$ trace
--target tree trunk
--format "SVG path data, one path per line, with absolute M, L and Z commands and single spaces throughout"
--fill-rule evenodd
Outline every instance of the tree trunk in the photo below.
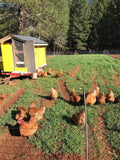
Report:
M 55 55 L 55 45 L 54 43 L 53 50 L 53 55 Z
M 20 5 L 19 7 L 18 5 L 18 10 L 19 22 L 19 31 L 22 35 L 23 29 L 23 18 L 22 5 Z
M 57 56 L 58 54 L 58 47 L 57 45 L 56 50 Z

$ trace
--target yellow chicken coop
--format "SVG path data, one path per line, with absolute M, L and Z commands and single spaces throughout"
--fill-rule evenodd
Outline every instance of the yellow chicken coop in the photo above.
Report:
M 17 74 L 22 75 L 26 75 L 34 72 L 40 67 L 44 67 L 47 65 L 46 60 L 46 46 L 49 45 L 45 42 L 39 39 L 34 37 L 28 36 L 17 35 L 9 34 L 9 35 L 0 39 L 1 46 L 2 62 L 0 62 L 0 67 L 2 76 L 3 75 L 13 75 Z

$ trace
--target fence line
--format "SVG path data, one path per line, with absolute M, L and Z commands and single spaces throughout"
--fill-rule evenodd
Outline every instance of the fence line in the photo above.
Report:
M 78 50 L 77 53 L 80 54 L 120 54 L 120 50 Z M 54 51 L 46 51 L 46 54 L 49 55 L 72 55 L 76 52 L 75 51 L 71 51 L 67 50 L 68 51 L 60 51 L 58 52 L 57 50 L 54 54 Z
M 85 93 L 85 89 L 84 92 L 84 100 L 85 114 L 85 120 L 86 134 L 86 160 L 88 160 L 88 134 L 87 121 L 87 111 L 86 104 Z

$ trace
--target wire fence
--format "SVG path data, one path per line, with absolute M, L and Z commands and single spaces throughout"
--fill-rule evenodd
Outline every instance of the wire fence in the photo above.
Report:
M 46 53 L 48 55 L 73 55 L 75 52 L 79 54 L 120 54 L 120 50 L 94 50 L 88 49 L 90 50 L 80 50 L 74 51 L 76 50 L 70 51 L 72 50 L 60 51 L 54 51 L 56 52 L 52 51 L 48 51 L 48 49 Z
M 85 114 L 85 121 L 86 135 L 86 160 L 88 160 L 88 134 L 87 121 L 87 111 L 86 102 L 85 93 L 85 89 L 84 92 L 84 100 Z

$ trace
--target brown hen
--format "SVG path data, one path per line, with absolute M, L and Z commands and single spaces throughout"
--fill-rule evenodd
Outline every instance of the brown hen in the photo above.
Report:
M 43 77 L 47 77 L 47 72 L 46 71 L 42 71 L 44 72 L 40 75 Z
M 104 92 L 102 92 L 98 97 L 97 102 L 98 104 L 102 104 L 102 106 L 105 102 L 106 97 L 105 96 Z
M 96 100 L 96 90 L 94 90 L 94 91 L 87 94 L 86 99 L 86 104 L 89 105 L 90 103 L 91 106 L 95 104 Z
M 112 103 L 115 101 L 114 94 L 112 90 L 110 90 L 110 91 L 106 96 L 107 102 Z
M 116 98 L 117 102 L 120 102 L 120 95 Z
M 59 78 L 62 74 L 62 68 L 59 73 L 57 73 L 52 77 Z
M 40 71 L 37 73 L 37 77 L 41 77 L 41 76 L 43 72 L 44 71 Z
M 58 97 L 58 93 L 57 89 L 53 88 L 51 88 L 51 100 L 52 98 L 55 102 L 56 101 Z
M 43 69 L 41 68 L 40 68 L 36 70 L 37 74 L 37 77 L 41 77 L 42 73 L 43 73 Z
M 53 68 L 52 70 L 50 67 L 47 73 L 50 75 L 54 74 Z
M 96 97 L 100 96 L 99 95 L 99 87 L 96 87 L 95 91 L 96 89 Z
M 85 126 L 85 110 L 83 108 L 82 112 L 73 114 L 72 119 L 71 117 L 71 121 L 77 125 L 81 125 Z
M 21 117 L 21 119 L 27 118 L 26 109 L 23 107 L 17 107 L 17 114 L 15 116 L 16 121 L 17 120 Z
M 70 102 L 72 102 L 74 104 L 79 104 L 79 103 L 81 99 L 81 97 L 80 96 L 76 94 L 75 89 L 73 88 L 70 95 Z
M 37 122 L 38 121 L 43 118 L 43 115 L 45 111 L 45 107 L 36 107 L 34 102 L 32 100 L 32 102 L 28 110 L 29 115 L 34 116 L 35 114 L 37 118 Z
M 38 120 L 36 115 L 35 115 L 31 117 L 29 121 L 25 122 L 27 121 L 25 121 L 20 117 L 17 121 L 17 122 L 19 125 L 19 129 L 21 136 L 25 136 L 29 138 L 34 135 L 35 131 L 36 132 L 38 128 L 37 120 Z

